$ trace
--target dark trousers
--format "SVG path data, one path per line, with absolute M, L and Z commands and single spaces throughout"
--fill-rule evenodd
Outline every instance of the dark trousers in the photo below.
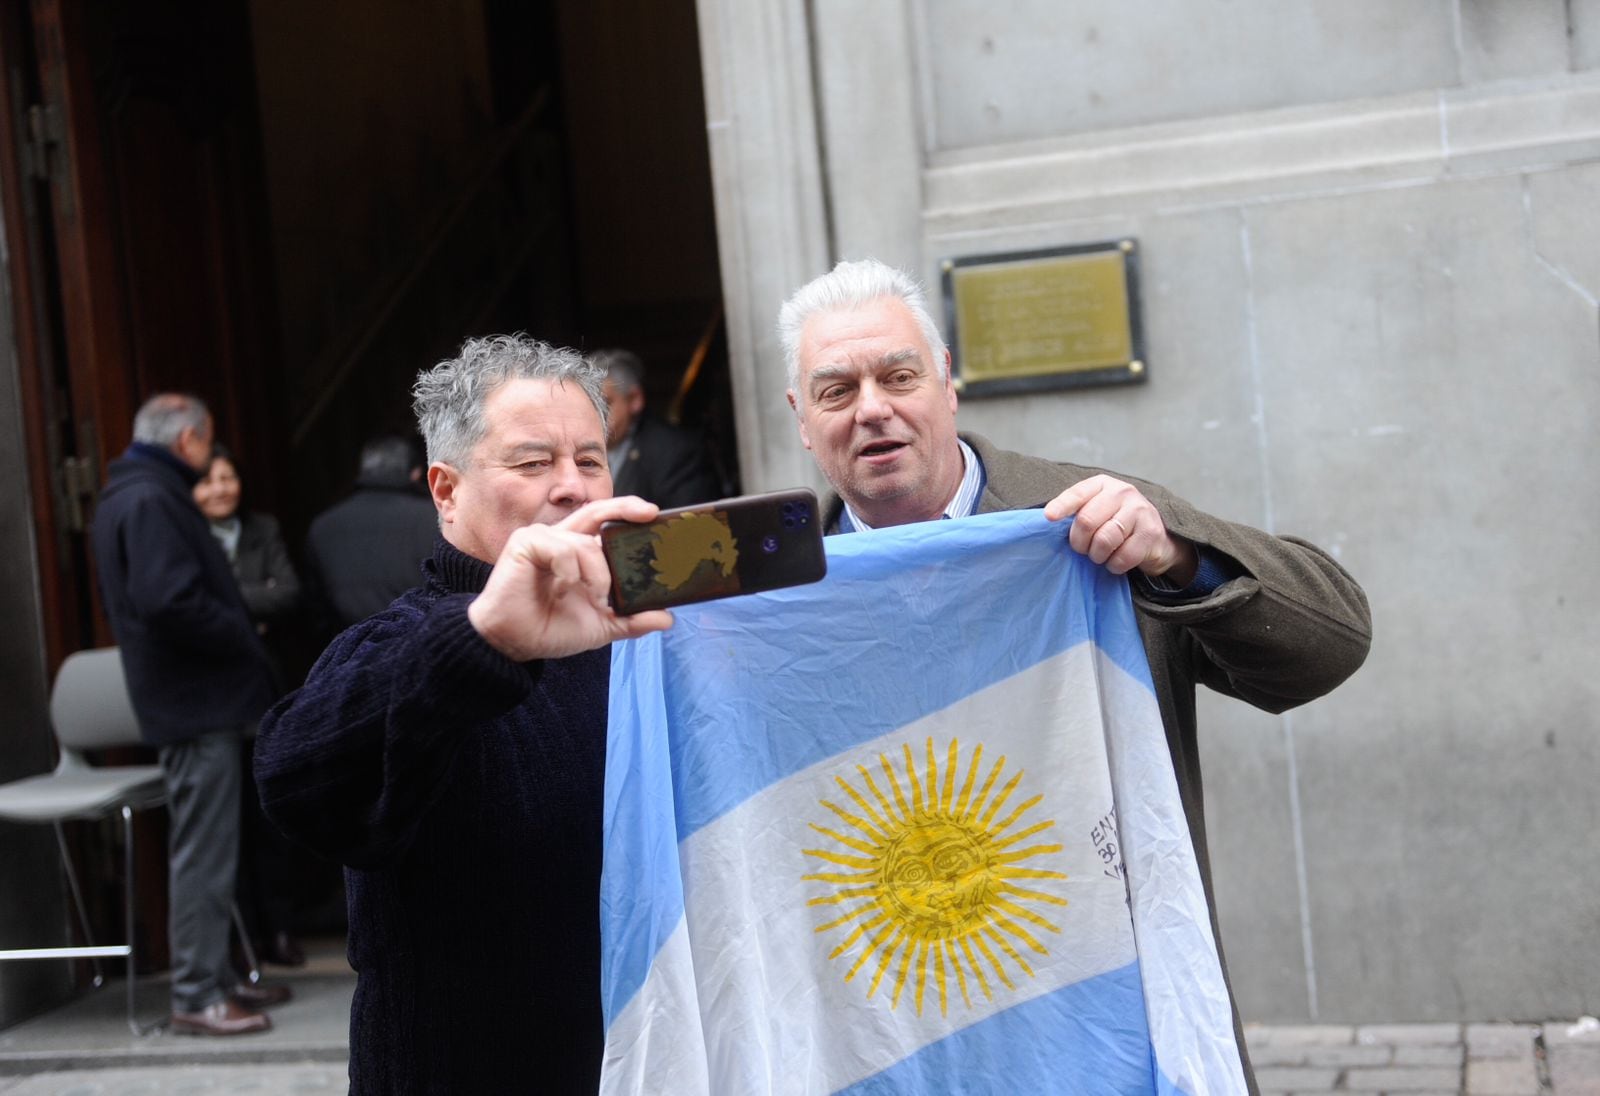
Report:
M 229 955 L 231 914 L 239 852 L 241 737 L 236 730 L 209 733 L 188 741 L 161 747 L 158 755 L 164 773 L 169 807 L 170 945 L 172 960 L 172 1007 L 175 1012 L 195 1012 L 223 998 L 238 983 Z

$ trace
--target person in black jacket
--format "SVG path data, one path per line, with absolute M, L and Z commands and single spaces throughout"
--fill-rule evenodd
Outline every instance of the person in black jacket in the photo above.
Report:
M 420 583 L 422 563 L 432 555 L 439 523 L 433 503 L 422 488 L 423 463 L 417 446 L 403 437 L 386 436 L 373 439 L 363 447 L 355 492 L 313 520 L 306 541 L 307 575 L 313 609 L 318 615 L 319 632 L 326 636 L 384 610 L 396 597 Z
M 278 520 L 270 514 L 240 508 L 243 488 L 238 461 L 228 448 L 216 443 L 210 463 L 193 490 L 194 501 L 209 522 L 211 531 L 229 560 L 251 619 L 271 652 L 274 633 L 294 616 L 301 604 L 301 584 L 286 547 Z
M 715 500 L 722 492 L 706 457 L 705 445 L 695 434 L 662 421 L 645 410 L 642 361 L 629 350 L 609 349 L 595 352 L 589 359 L 605 371 L 604 392 L 608 408 L 608 459 L 615 495 L 637 495 L 665 509 Z
M 228 559 L 249 614 L 269 653 L 279 694 L 283 692 L 296 659 L 291 635 L 301 604 L 301 586 L 275 516 L 241 507 L 243 488 L 239 463 L 230 449 L 216 443 L 208 468 L 193 489 L 194 500 Z M 243 751 L 243 823 L 237 892 L 238 905 L 260 959 L 284 966 L 302 966 L 306 958 L 291 929 L 299 856 L 262 814 L 250 775 L 253 745 L 247 738 Z
M 161 393 L 147 401 L 135 416 L 131 447 L 108 467 L 108 482 L 96 506 L 92 542 L 105 609 L 118 642 L 130 697 L 144 738 L 157 749 L 168 793 L 173 1032 L 229 1036 L 270 1029 L 270 1019 L 254 1010 L 288 999 L 288 989 L 240 984 L 229 960 L 230 915 L 239 847 L 241 739 L 273 699 L 272 671 L 226 560 L 192 498 L 192 487 L 209 461 L 214 429 L 208 408 L 194 396 Z

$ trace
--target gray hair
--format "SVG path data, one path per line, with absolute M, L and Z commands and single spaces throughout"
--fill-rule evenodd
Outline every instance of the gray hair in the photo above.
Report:
M 413 388 L 413 408 L 426 445 L 428 460 L 465 468 L 470 454 L 487 431 L 483 410 L 487 398 L 505 382 L 518 379 L 541 379 L 555 383 L 576 382 L 590 399 L 600 418 L 603 435 L 608 421 L 608 407 L 602 394 L 603 371 L 572 350 L 556 347 L 519 333 L 466 339 L 456 358 L 445 360 L 420 373 Z
M 172 449 L 185 429 L 201 431 L 212 416 L 205 403 L 195 396 L 183 393 L 160 393 L 149 398 L 136 413 L 133 423 L 133 441 Z
M 794 292 L 782 306 L 778 320 L 778 330 L 786 362 L 789 389 L 798 391 L 800 370 L 799 347 L 804 326 L 811 317 L 818 314 L 859 308 L 884 298 L 897 298 L 908 307 L 922 334 L 941 374 L 945 373 L 946 345 L 928 309 L 925 293 L 920 283 L 906 273 L 873 258 L 855 261 L 841 261 L 831 271 L 812 280 Z
M 622 394 L 629 394 L 641 388 L 644 373 L 642 361 L 637 354 L 625 349 L 610 348 L 596 351 L 589 355 L 590 361 L 603 370 L 607 379 L 611 381 Z

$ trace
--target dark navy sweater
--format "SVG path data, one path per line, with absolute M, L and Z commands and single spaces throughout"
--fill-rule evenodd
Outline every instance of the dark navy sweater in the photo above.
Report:
M 288 836 L 347 865 L 351 962 L 359 974 L 351 1020 L 351 1091 L 355 1093 L 596 1092 L 603 1038 L 599 988 L 599 883 L 609 650 L 539 663 L 515 664 L 487 646 L 465 615 L 491 568 L 440 541 L 425 569 L 426 584 L 335 639 L 300 689 L 275 706 L 264 721 L 254 760 L 263 809 Z

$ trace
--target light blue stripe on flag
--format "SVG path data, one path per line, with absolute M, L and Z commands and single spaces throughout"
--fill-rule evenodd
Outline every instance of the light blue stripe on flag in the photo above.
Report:
M 672 772 L 661 676 L 660 644 L 619 644 L 613 649 L 612 709 L 628 711 L 636 733 L 609 734 L 604 798 L 605 864 L 601 882 L 601 909 L 605 940 L 601 958 L 603 1016 L 607 1026 L 641 983 L 652 959 L 683 915 L 683 898 L 673 806 Z

